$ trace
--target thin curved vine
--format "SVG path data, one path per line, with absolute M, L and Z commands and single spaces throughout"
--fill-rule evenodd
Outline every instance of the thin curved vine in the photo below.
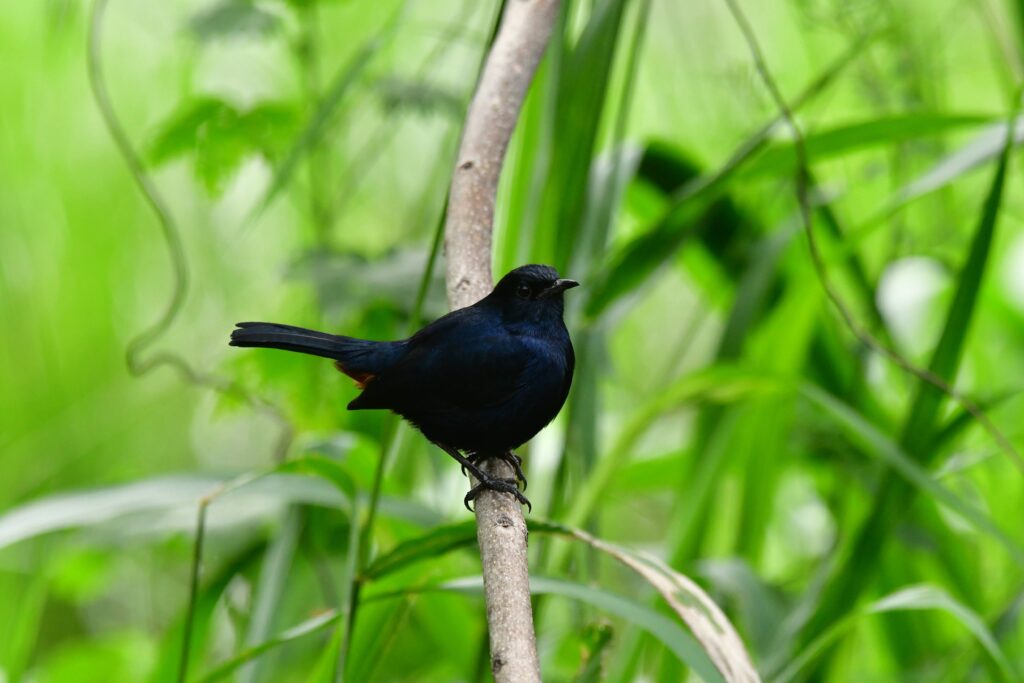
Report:
M 905 372 L 930 385 L 958 404 L 981 425 L 1004 453 L 1008 455 L 1019 469 L 1024 473 L 1024 459 L 1005 435 L 975 402 L 940 376 L 927 369 L 919 367 L 895 350 L 880 341 L 861 325 L 832 283 L 823 259 L 813 226 L 813 213 L 811 196 L 813 188 L 804 136 L 790 108 L 770 71 L 752 26 L 736 0 L 725 0 L 747 44 L 756 68 L 787 126 L 791 129 L 796 160 L 796 187 L 801 220 L 808 242 L 811 259 L 821 285 L 827 297 L 851 333 L 864 345 L 885 358 Z M 1018 87 L 1007 126 L 1007 143 L 1004 147 L 1003 158 L 1007 157 L 1013 146 L 1014 123 L 1020 108 L 1021 91 Z

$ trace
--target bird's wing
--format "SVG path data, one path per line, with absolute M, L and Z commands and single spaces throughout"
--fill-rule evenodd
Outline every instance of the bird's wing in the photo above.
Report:
M 492 406 L 508 400 L 523 387 L 525 373 L 533 356 L 518 338 L 508 333 L 499 320 L 485 311 L 475 310 L 471 307 L 453 312 L 429 325 L 408 340 L 406 352 L 398 363 L 371 382 L 358 402 L 358 407 L 392 407 L 398 402 L 421 400 L 467 408 Z

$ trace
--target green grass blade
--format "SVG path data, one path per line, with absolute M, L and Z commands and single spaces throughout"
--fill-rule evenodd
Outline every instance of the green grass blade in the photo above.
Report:
M 989 192 L 987 196 L 972 240 L 968 257 L 959 275 L 954 298 L 946 318 L 943 331 L 928 368 L 935 375 L 951 382 L 955 378 L 978 299 L 987 266 L 1001 205 L 1012 140 L 1007 140 L 1004 144 Z M 901 440 L 905 446 L 924 445 L 931 436 L 943 395 L 935 386 L 919 381 L 918 388 Z
M 826 586 L 816 612 L 804 628 L 801 640 L 805 645 L 851 610 L 876 573 L 884 543 L 899 520 L 903 518 L 913 498 L 911 486 L 890 472 L 883 477 L 876 494 L 876 503 L 865 522 L 856 533 L 842 564 Z M 954 298 L 946 317 L 942 333 L 928 368 L 929 372 L 947 382 L 954 381 L 986 269 L 1002 200 L 1008 162 L 1014 139 L 1007 134 L 1003 142 L 1002 152 L 973 236 L 968 256 L 957 281 Z M 918 381 L 916 392 L 898 442 L 899 450 L 911 454 L 916 465 L 927 467 L 936 452 L 929 449 L 936 430 L 936 424 L 944 394 L 930 383 Z M 1006 547 L 1007 541 L 1000 530 L 988 528 Z M 1019 560 L 1018 551 L 1013 550 L 1014 560 Z M 975 515 L 974 523 L 984 522 Z M 1010 120 L 1018 118 L 1015 110 Z
M 416 537 L 398 545 L 390 551 L 376 558 L 364 571 L 364 577 L 368 580 L 374 580 L 414 563 L 432 558 L 460 548 L 471 546 L 476 543 L 476 528 L 474 522 L 467 522 L 439 527 L 421 536 Z
M 192 610 L 185 609 L 162 638 L 155 668 L 150 679 L 151 683 L 170 683 L 178 680 L 179 669 L 183 638 L 185 633 L 187 616 L 191 611 L 190 627 L 191 631 L 190 660 L 197 661 L 206 647 L 206 643 L 214 610 L 222 595 L 232 580 L 251 566 L 260 558 L 266 544 L 258 543 L 247 548 L 229 562 L 213 576 L 199 590 Z
M 563 272 L 567 269 L 583 227 L 589 178 L 593 167 L 599 130 L 605 108 L 612 69 L 620 37 L 625 0 L 602 0 L 595 4 L 582 34 L 560 62 L 559 87 L 555 95 L 554 133 L 557 144 L 553 146 L 540 205 L 533 255 L 539 262 L 550 263 Z
M 36 648 L 49 594 L 50 577 L 40 573 L 27 577 L 16 575 L 8 575 L 5 571 L 0 577 L 0 589 L 5 594 L 18 596 L 12 611 L 7 613 L 4 628 L 5 637 L 0 645 L 0 669 L 12 680 L 21 680 Z M 14 586 L 18 586 L 15 594 Z
M 956 600 L 940 587 L 929 585 L 917 585 L 906 587 L 883 597 L 840 620 L 818 636 L 795 657 L 789 663 L 784 670 L 770 679 L 772 683 L 786 683 L 797 678 L 798 674 L 830 648 L 837 641 L 867 616 L 892 612 L 913 611 L 941 611 L 950 615 L 968 631 L 986 651 L 997 666 L 1003 680 L 1019 681 L 1020 677 L 1014 670 L 991 631 L 980 616 L 973 610 Z
M 808 163 L 815 163 L 847 155 L 870 147 L 895 145 L 925 138 L 930 138 L 992 123 L 996 117 L 988 115 L 962 115 L 931 112 L 914 112 L 897 114 L 850 123 L 806 134 L 805 145 Z M 774 143 L 743 169 L 743 175 L 751 177 L 764 175 L 792 177 L 797 163 L 794 142 Z
M 968 410 L 960 409 L 955 412 L 941 425 L 936 425 L 929 450 L 939 452 L 953 442 L 965 431 L 976 423 L 975 417 Z M 1003 392 L 986 400 L 977 403 L 979 409 L 987 413 L 1008 400 L 1022 394 L 1021 388 Z
M 122 485 L 91 490 L 63 493 L 28 502 L 0 516 L 0 548 L 49 533 L 102 525 L 143 515 L 173 515 L 174 511 L 194 507 L 196 502 L 208 494 L 217 500 L 212 505 L 249 507 L 253 511 L 268 509 L 278 503 L 308 504 L 349 510 L 354 484 L 347 472 L 335 462 L 320 456 L 308 456 L 285 462 L 264 472 L 233 478 L 196 474 L 159 476 Z M 390 504 L 388 510 L 398 516 L 415 517 L 415 511 Z
M 274 628 L 275 622 L 294 559 L 303 522 L 303 513 L 299 506 L 291 506 L 285 512 L 283 522 L 267 549 L 254 592 L 253 605 L 245 640 L 246 646 L 251 648 L 268 639 Z M 238 680 L 242 683 L 251 683 L 263 679 L 264 667 L 260 666 L 261 662 L 254 662 L 239 672 Z
M 1008 123 L 994 123 L 964 146 L 942 159 L 927 171 L 897 190 L 883 205 L 879 211 L 856 229 L 858 239 L 870 229 L 879 225 L 898 211 L 914 201 L 946 187 L 972 171 L 993 161 L 1000 163 L 1005 154 L 1008 129 Z M 1018 145 L 1024 138 L 1024 121 L 1015 118 L 1013 142 Z
M 259 214 L 271 204 L 278 194 L 290 181 L 303 158 L 320 143 L 330 127 L 332 118 L 379 51 L 393 38 L 405 9 L 404 2 L 388 20 L 379 32 L 367 41 L 355 54 L 344 67 L 339 70 L 328 86 L 316 110 L 288 150 L 275 170 L 273 177 L 254 213 Z
M 1024 567 L 1024 549 L 988 516 L 976 507 L 939 484 L 919 463 L 920 458 L 916 458 L 883 434 L 854 411 L 827 393 L 811 385 L 803 385 L 800 393 L 817 406 L 844 431 L 848 437 L 864 451 L 883 460 L 915 488 L 930 495 L 934 500 L 941 503 L 961 516 L 980 532 L 990 536 L 1002 546 L 1019 566 Z
M 669 618 L 652 608 L 623 596 L 598 588 L 563 579 L 535 576 L 530 579 L 531 592 L 536 595 L 550 595 L 563 597 L 582 602 L 602 611 L 619 617 L 642 628 L 660 641 L 676 656 L 694 670 L 704 681 L 726 683 L 726 679 L 721 675 L 695 638 Z M 482 577 L 476 576 L 449 581 L 435 586 L 413 587 L 399 591 L 378 594 L 367 598 L 367 602 L 403 596 L 416 592 L 444 591 L 476 596 L 483 593 Z
M 223 679 L 244 665 L 254 661 L 267 652 L 285 644 L 319 632 L 339 622 L 341 616 L 336 612 L 332 610 L 311 618 L 286 630 L 271 638 L 250 646 L 237 655 L 219 665 L 214 669 L 198 679 L 198 683 L 211 683 Z
M 618 299 L 637 288 L 665 263 L 688 236 L 691 227 L 726 190 L 740 169 L 768 144 L 771 135 L 782 120 L 781 116 L 773 119 L 736 148 L 727 161 L 714 173 L 691 180 L 674 194 L 671 205 L 660 220 L 648 230 L 615 252 L 591 280 L 585 310 L 588 317 L 595 318 L 603 313 Z M 842 56 L 829 66 L 797 96 L 792 105 L 795 110 L 828 88 L 836 78 L 860 53 L 866 45 L 866 39 L 853 44 Z
M 534 577 L 530 579 L 532 593 L 564 597 L 585 602 L 606 613 L 618 616 L 644 629 L 660 640 L 682 662 L 689 666 L 705 681 L 725 681 L 696 639 L 670 619 L 644 604 L 593 586 L 588 586 L 562 579 L 539 577 Z
M 579 491 L 574 494 L 569 511 L 564 517 L 568 526 L 580 526 L 593 511 L 622 467 L 628 463 L 637 443 L 658 418 L 668 410 L 688 403 L 706 401 L 719 404 L 735 402 L 754 395 L 761 395 L 779 390 L 778 382 L 761 374 L 744 369 L 725 366 L 714 366 L 704 371 L 686 375 L 650 399 L 635 411 Z
M 673 611 L 690 629 L 725 680 L 731 683 L 759 683 L 760 678 L 751 661 L 744 644 L 724 613 L 696 583 L 653 556 L 639 554 L 594 537 L 578 529 L 569 529 L 569 533 L 575 538 L 600 551 L 609 555 L 638 574 L 657 591 Z
M 939 587 L 931 585 L 918 585 L 907 587 L 875 602 L 866 611 L 872 614 L 906 610 L 938 610 L 948 613 L 970 632 L 991 657 L 1007 680 L 1019 680 L 1012 667 L 983 618 L 973 610 L 955 599 Z
M 627 550 L 566 526 L 543 521 L 530 521 L 529 528 L 530 533 L 552 533 L 575 538 L 621 562 L 644 578 L 666 599 L 673 610 L 691 629 L 700 643 L 721 673 L 717 679 L 731 681 L 751 681 L 758 680 L 741 641 L 724 615 L 705 593 L 693 582 L 654 558 L 639 556 Z M 463 523 L 436 530 L 402 545 L 388 555 L 383 556 L 374 578 L 416 562 L 435 559 L 438 555 L 469 545 L 475 541 L 475 531 L 471 524 Z M 694 667 L 693 657 L 686 656 L 678 649 L 680 640 L 662 641 L 685 662 Z M 412 588 L 380 593 L 366 598 L 365 602 L 408 594 Z M 651 608 L 636 603 L 636 609 L 656 614 Z M 630 619 L 649 630 L 649 624 Z M 659 633 L 651 631 L 658 638 Z

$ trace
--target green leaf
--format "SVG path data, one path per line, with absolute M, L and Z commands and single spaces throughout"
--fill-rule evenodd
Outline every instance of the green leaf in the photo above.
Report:
M 463 113 L 464 107 L 463 98 L 459 93 L 438 85 L 426 81 L 409 79 L 398 76 L 391 76 L 377 80 L 375 87 L 385 113 L 390 115 L 400 111 L 408 111 L 424 116 L 439 114 L 452 119 L 458 118 Z
M 1020 680 L 1019 675 L 1015 672 L 982 618 L 977 613 L 953 598 L 941 588 L 931 585 L 916 585 L 906 587 L 882 598 L 835 623 L 827 630 L 816 635 L 812 642 L 793 658 L 783 671 L 773 678 L 773 683 L 785 683 L 796 678 L 798 674 L 865 617 L 869 615 L 901 611 L 939 610 L 951 615 L 974 636 L 992 658 L 1006 680 Z
M 250 0 L 224 0 L 194 15 L 188 22 L 189 30 L 199 42 L 209 42 L 217 39 L 239 37 L 267 37 L 279 31 L 281 27 L 281 21 L 279 17 L 258 7 Z
M 82 492 L 59 494 L 27 503 L 0 516 L 0 548 L 31 538 L 58 531 L 90 527 L 117 522 L 131 522 L 136 529 L 161 534 L 194 528 L 190 516 L 179 513 L 194 511 L 200 499 L 237 480 L 200 475 L 173 475 L 144 480 L 128 484 Z M 347 509 L 348 501 L 334 486 L 319 478 L 284 474 L 269 474 L 261 476 L 252 475 L 241 488 L 223 494 L 212 504 L 210 524 L 259 518 L 275 511 L 283 504 L 297 503 Z
M 951 382 L 955 379 L 986 269 L 1001 205 L 1011 144 L 1004 139 L 1001 156 L 972 239 L 968 257 L 958 277 L 954 298 L 946 317 L 943 331 L 928 368 L 932 374 Z M 901 438 L 901 444 L 906 447 L 923 446 L 931 439 L 939 409 L 944 396 L 939 389 L 924 381 L 918 381 L 918 390 Z
M 283 159 L 277 166 L 269 186 L 257 210 L 261 211 L 267 207 L 290 181 L 300 162 L 315 146 L 319 145 L 330 127 L 335 114 L 355 86 L 379 51 L 393 38 L 404 9 L 403 3 L 392 15 L 378 33 L 365 42 L 353 56 L 333 77 L 315 111 L 283 155 Z
M 620 470 L 634 454 L 636 444 L 658 418 L 671 409 L 693 402 L 730 403 L 755 395 L 764 395 L 780 389 L 781 383 L 775 379 L 746 369 L 722 365 L 711 367 L 701 371 L 685 375 L 635 409 L 613 443 L 599 461 L 591 474 L 572 498 L 570 509 L 564 518 L 569 526 L 580 526 L 596 508 Z M 554 560 L 552 567 L 559 566 L 560 562 Z
M 690 629 L 719 671 L 703 669 L 701 664 L 694 664 L 693 643 L 688 634 L 680 631 L 686 638 L 680 641 L 678 634 L 665 644 L 706 680 L 760 681 L 738 636 L 721 609 L 694 583 L 661 561 L 649 556 L 640 555 L 596 538 L 581 530 L 545 520 L 529 520 L 529 533 L 554 533 L 581 541 L 621 562 L 636 572 L 666 599 L 672 609 Z M 367 580 L 378 579 L 390 571 L 434 558 L 475 542 L 477 533 L 471 523 L 461 523 L 434 530 L 421 537 L 399 545 L 395 550 L 383 556 L 368 569 Z M 423 590 L 436 590 L 437 587 L 406 587 L 366 597 L 368 601 L 406 595 Z M 645 622 L 634 622 L 650 630 L 652 626 L 644 612 L 630 612 Z M 623 603 L 617 603 L 608 611 L 622 615 Z M 658 632 L 651 632 L 661 639 L 667 633 L 657 626 Z M 647 606 L 631 603 L 639 610 L 649 610 Z M 538 590 L 534 584 L 538 579 L 530 579 L 531 590 Z M 702 655 L 698 660 L 707 660 Z
M 959 408 L 942 424 L 936 426 L 931 444 L 928 449 L 939 452 L 953 442 L 968 428 L 976 424 L 975 418 L 967 409 Z M 997 395 L 981 401 L 976 401 L 977 408 L 988 413 L 1010 399 L 1020 395 L 1024 391 L 1020 388 L 1001 392 Z
M 884 597 L 869 606 L 866 613 L 880 613 L 911 610 L 941 610 L 951 615 L 975 637 L 996 663 L 1008 679 L 1019 680 L 1018 676 L 1013 673 L 1009 662 L 1001 650 L 996 640 L 981 617 L 973 610 L 956 600 L 940 587 L 925 584 L 910 586 Z
M 800 392 L 822 409 L 826 416 L 832 419 L 864 452 L 882 459 L 911 484 L 966 519 L 973 526 L 999 543 L 1019 565 L 1024 566 L 1024 550 L 986 514 L 940 484 L 898 445 L 836 398 L 811 385 L 803 385 Z
M 803 385 L 800 392 L 816 405 L 846 433 L 848 437 L 865 452 L 883 460 L 913 486 L 960 515 L 979 531 L 991 537 L 1004 547 L 1018 565 L 1024 567 L 1024 550 L 988 516 L 976 507 L 938 483 L 918 462 L 920 458 L 913 457 L 847 406 L 813 385 Z
M 711 212 L 715 202 L 720 199 L 731 176 L 731 171 L 724 171 L 711 178 L 700 178 L 686 184 L 673 203 L 656 224 L 614 251 L 598 271 L 588 278 L 588 294 L 584 309 L 587 316 L 592 319 L 602 314 L 614 303 L 629 293 L 633 292 L 672 256 L 684 241 L 695 236 L 703 224 L 709 234 L 727 222 L 715 220 Z
M 898 114 L 840 125 L 824 130 L 812 132 L 805 135 L 805 147 L 808 163 L 820 162 L 873 146 L 892 145 L 925 138 L 933 138 L 947 133 L 991 123 L 994 117 L 986 115 L 962 115 L 927 112 Z M 795 170 L 796 159 L 793 141 L 772 143 L 754 160 L 747 164 L 743 171 L 743 176 L 777 175 L 791 177 Z
M 12 681 L 21 680 L 37 649 L 49 596 L 49 578 L 44 572 L 34 572 L 28 575 L 4 572 L 0 574 L 0 592 L 6 595 L 17 596 L 17 600 L 11 602 L 4 614 L 4 625 L 3 638 L 0 642 L 0 666 L 7 677 Z
M 187 102 L 162 125 L 160 131 L 149 146 L 147 156 L 150 164 L 158 166 L 185 155 L 192 155 L 196 175 L 211 194 L 219 191 L 226 180 L 233 176 L 244 159 L 253 155 L 261 155 L 269 160 L 277 159 L 294 134 L 298 118 L 295 108 L 285 103 L 265 103 L 247 111 L 241 111 L 226 101 L 215 98 L 203 98 Z
M 671 620 L 650 607 L 603 589 L 562 579 L 535 576 L 530 578 L 531 593 L 538 595 L 554 595 L 586 603 L 606 613 L 617 616 L 645 630 L 659 640 L 677 657 L 705 681 L 728 681 L 715 667 L 695 638 Z M 482 577 L 477 576 L 449 581 L 439 585 L 422 588 L 410 588 L 408 592 L 445 591 L 473 595 L 483 595 Z M 376 596 L 367 600 L 393 597 L 393 593 Z
M 223 593 L 234 578 L 248 569 L 260 557 L 265 545 L 261 542 L 249 546 L 233 558 L 199 589 L 189 628 L 191 628 L 189 670 L 194 671 L 206 647 L 214 611 Z M 185 608 L 162 638 L 157 665 L 150 679 L 151 683 L 172 683 L 179 680 L 179 672 L 183 638 L 185 632 L 187 608 Z
M 712 174 L 683 179 L 681 187 L 675 188 L 670 205 L 657 222 L 648 229 L 615 251 L 588 284 L 589 295 L 584 310 L 589 318 L 596 318 L 627 293 L 633 292 L 667 262 L 685 240 L 693 235 L 695 227 L 716 200 L 723 196 L 739 170 L 767 145 L 773 132 L 782 120 L 781 115 L 768 123 L 738 146 L 723 165 Z M 794 111 L 828 87 L 838 75 L 860 52 L 866 44 L 863 40 L 854 44 L 835 62 L 827 67 L 791 104 Z M 712 221 L 717 225 L 727 221 Z
M 866 520 L 855 534 L 842 562 L 824 590 L 816 612 L 803 628 L 801 642 L 806 645 L 850 611 L 875 575 L 884 543 L 897 523 L 902 519 L 913 500 L 911 482 L 951 507 L 1002 544 L 1018 564 L 1024 557 L 1017 545 L 983 514 L 935 483 L 923 470 L 933 459 L 938 451 L 932 447 L 944 393 L 932 384 L 919 379 L 909 413 L 904 423 L 897 446 L 879 435 L 862 420 L 822 394 L 807 394 L 838 418 L 869 448 L 884 456 L 907 481 L 900 480 L 891 472 L 885 473 L 877 489 L 874 505 Z M 928 368 L 931 374 L 951 384 L 955 379 L 986 268 L 1001 204 L 1010 153 L 1015 141 L 1004 125 L 1001 155 L 975 229 L 967 259 L 958 277 L 954 298 L 945 320 L 943 331 Z M 1016 109 L 1009 120 L 1018 121 Z
M 533 238 L 533 258 L 538 262 L 549 263 L 563 272 L 568 270 L 571 252 L 581 236 L 586 208 L 588 184 L 596 152 L 597 139 L 606 103 L 612 68 L 620 39 L 623 14 L 626 3 L 622 0 L 601 0 L 593 3 L 582 32 L 574 45 L 570 43 L 569 31 L 562 32 L 561 50 L 552 53 L 558 68 L 551 123 L 551 134 L 559 143 L 550 147 L 549 157 L 543 167 L 543 182 Z
M 767 659 L 777 653 L 789 651 L 789 640 L 794 635 L 790 629 L 780 627 L 787 617 L 791 608 L 783 599 L 781 591 L 777 591 L 756 573 L 746 561 L 737 558 L 703 560 L 699 562 L 699 571 L 715 589 L 716 594 L 730 597 L 734 602 L 734 612 L 746 627 L 744 630 L 753 649 Z
M 302 510 L 297 506 L 290 506 L 285 513 L 281 527 L 268 545 L 259 573 L 259 577 L 254 590 L 252 607 L 245 639 L 246 645 L 251 648 L 257 648 L 261 642 L 265 641 L 273 630 L 295 557 L 302 525 Z M 262 668 L 259 661 L 239 673 L 238 680 L 247 683 L 261 680 Z
M 686 638 L 680 640 L 678 632 L 665 644 L 683 660 L 697 671 L 705 680 L 758 681 L 758 677 L 739 637 L 724 614 L 697 584 L 653 557 L 643 556 L 597 538 L 580 530 L 541 520 L 531 520 L 528 526 L 530 533 L 550 533 L 569 536 L 611 556 L 637 573 L 661 594 L 675 613 L 687 624 L 715 667 L 708 670 L 704 656 L 694 659 L 692 638 L 682 630 Z M 404 543 L 379 561 L 372 578 L 378 578 L 395 569 L 439 556 L 475 541 L 475 530 L 471 524 L 459 524 L 440 529 Z M 412 592 L 438 589 L 438 587 L 407 587 L 366 597 L 367 601 L 407 595 Z M 572 595 L 580 599 L 580 590 L 597 590 L 565 582 L 570 587 L 561 592 L 539 590 L 534 583 L 537 577 L 531 579 L 531 590 L 567 595 L 567 591 L 578 591 Z M 652 624 L 643 612 L 630 611 L 637 623 L 651 631 Z M 606 609 L 621 616 L 622 602 L 613 606 L 603 605 Z M 659 626 L 652 633 L 660 638 L 667 633 Z M 638 610 L 646 610 L 650 608 L 626 601 Z M 453 588 L 456 584 L 448 583 L 440 588 Z M 722 672 L 711 679 L 707 675 Z
M 325 481 L 330 483 L 349 501 L 354 500 L 357 494 L 357 487 L 351 475 L 338 461 L 319 455 L 307 455 L 300 458 L 288 461 L 277 467 L 275 471 L 284 474 L 292 473 L 313 475 L 319 477 Z
M 994 160 L 998 161 L 1005 155 L 1008 123 L 993 123 L 965 145 L 943 158 L 927 171 L 909 182 L 899 189 L 883 204 L 883 208 L 858 228 L 858 238 L 869 229 L 880 224 L 899 210 L 915 200 L 948 186 L 973 170 Z M 1024 119 L 1016 119 L 1013 140 L 1014 146 L 1024 140 Z
M 742 641 L 725 614 L 697 584 L 681 573 L 677 572 L 660 560 L 650 555 L 642 555 L 599 539 L 578 529 L 566 529 L 571 536 L 614 558 L 637 573 L 655 589 L 689 628 L 724 679 L 729 683 L 746 683 L 759 682 L 760 678 L 753 665 Z
M 245 664 L 254 660 L 274 648 L 319 632 L 338 623 L 340 619 L 340 615 L 332 609 L 311 618 L 284 631 L 274 637 L 247 648 L 198 679 L 199 683 L 212 683 L 228 676 Z
M 456 549 L 470 546 L 476 543 L 476 529 L 474 521 L 461 523 L 437 528 L 424 535 L 416 537 L 400 544 L 390 551 L 376 558 L 364 571 L 365 579 L 374 580 L 414 563 L 442 555 Z
M 573 679 L 574 683 L 600 683 L 604 678 L 603 661 L 606 654 L 613 642 L 614 630 L 609 623 L 602 622 L 595 624 L 591 624 L 582 634 L 583 650 L 581 669 Z

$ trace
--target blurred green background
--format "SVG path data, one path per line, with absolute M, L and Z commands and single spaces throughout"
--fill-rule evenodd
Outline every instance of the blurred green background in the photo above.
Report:
M 188 680 L 291 681 L 487 681 L 487 644 L 471 519 L 460 503 L 467 483 L 447 457 L 388 416 L 344 411 L 356 389 L 327 363 L 288 354 L 228 349 L 227 335 L 236 320 L 274 320 L 372 338 L 397 338 L 444 311 L 443 262 L 432 255 L 464 111 L 500 7 L 495 1 L 111 0 L 100 15 L 78 0 L 3 3 L 0 16 L 0 681 L 180 681 L 183 633 L 189 638 Z M 494 259 L 496 275 L 524 262 L 548 262 L 582 283 L 566 314 L 579 359 L 572 397 L 560 417 L 525 449 L 532 520 L 576 525 L 619 545 L 653 554 L 700 583 L 731 616 L 764 680 L 951 681 L 1020 680 L 1024 673 L 1024 400 L 1024 182 L 1013 153 L 1005 177 L 997 172 L 1024 62 L 1024 5 L 1017 0 L 748 0 L 742 3 L 772 73 L 805 135 L 814 226 L 826 279 L 861 331 L 856 336 L 828 296 L 801 223 L 795 178 L 800 156 L 725 0 L 567 0 L 511 146 L 499 197 Z M 538 528 L 530 535 L 538 633 L 546 681 L 672 681 L 698 678 L 674 617 L 649 585 L 606 557 Z M 956 401 L 877 352 L 870 339 L 956 387 Z M 190 581 L 199 501 L 233 481 L 206 509 L 199 582 Z

